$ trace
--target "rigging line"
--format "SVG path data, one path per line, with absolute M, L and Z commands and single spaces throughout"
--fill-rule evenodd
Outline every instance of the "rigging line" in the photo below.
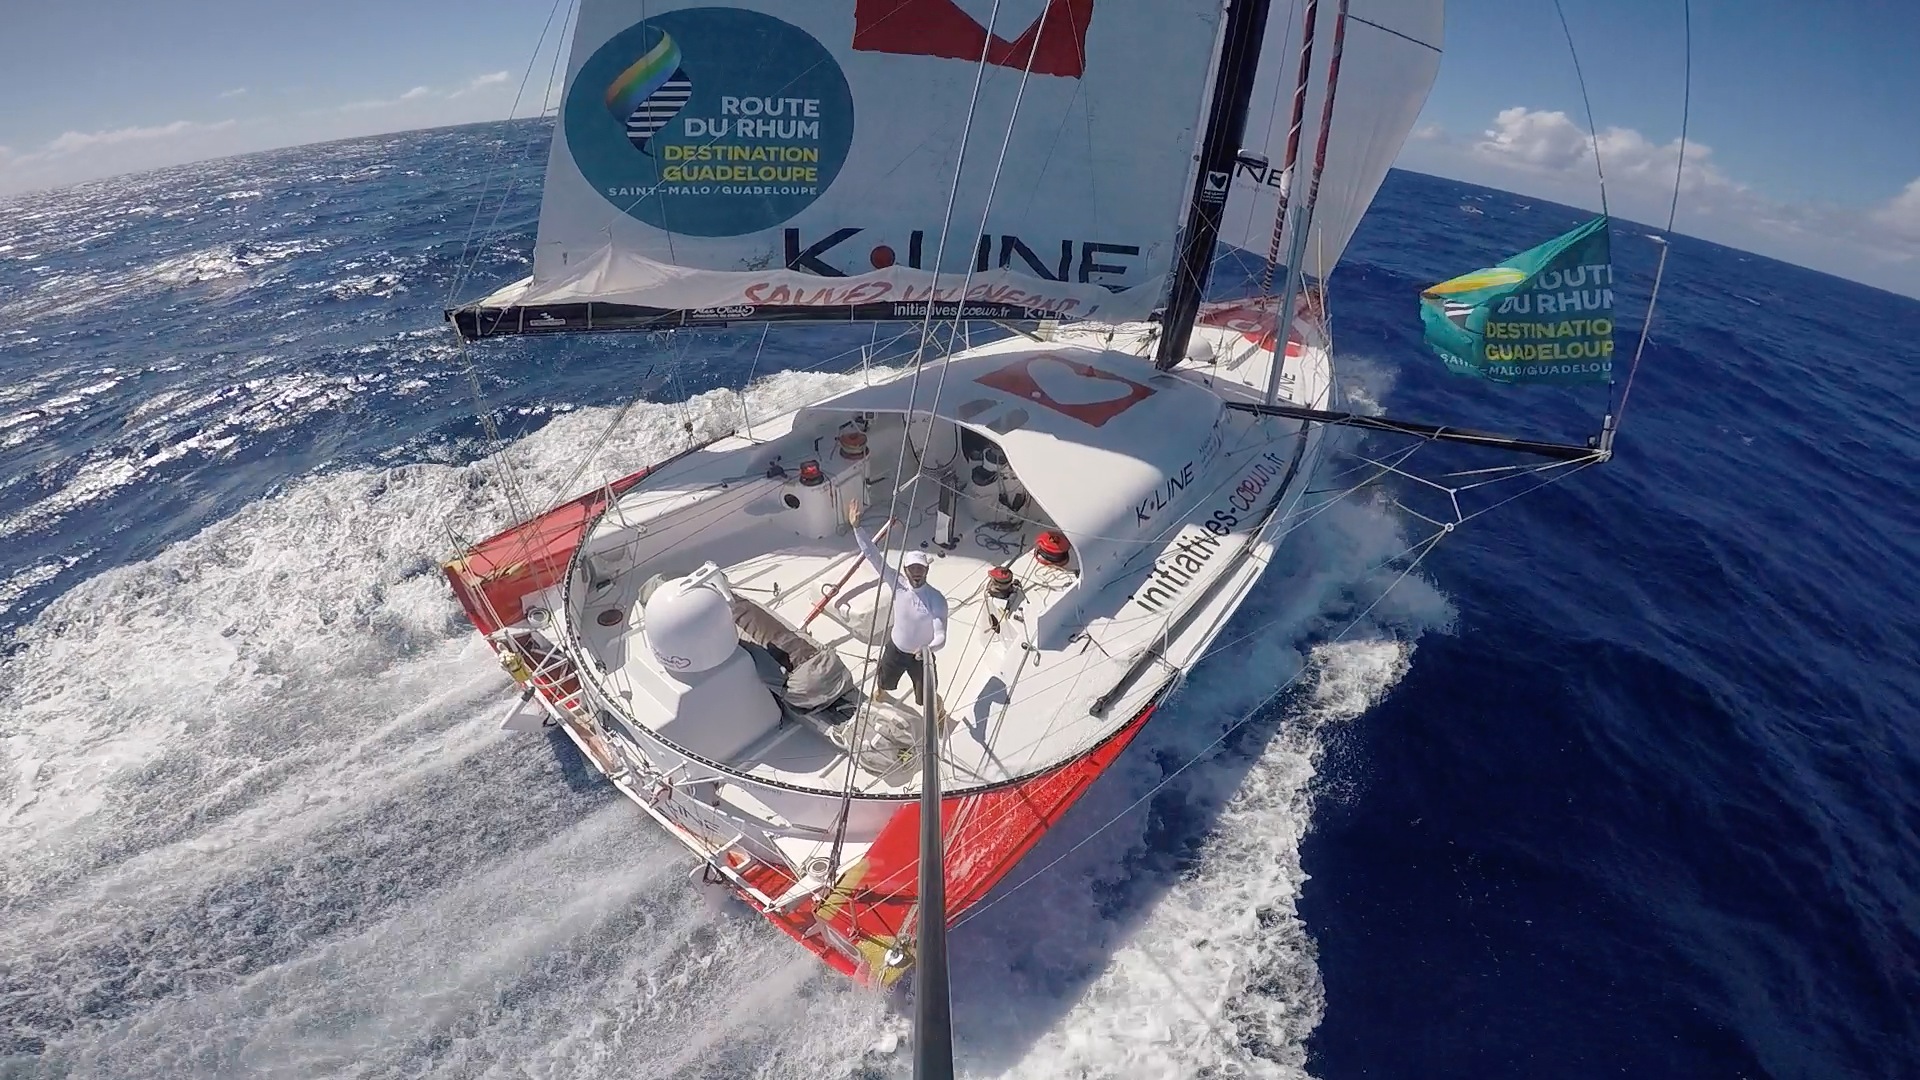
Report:
M 749 440 L 751 440 L 752 421 L 749 406 L 748 393 L 757 375 L 758 365 L 762 359 L 772 324 L 770 321 L 762 324 L 762 332 L 749 373 L 738 392 L 743 426 Z
M 1519 498 L 1561 481 L 1597 463 L 1591 460 L 1579 463 L 1574 468 L 1560 473 L 1535 485 L 1528 487 L 1486 507 L 1461 516 L 1456 527 Z
M 1039 44 L 1045 35 L 1046 21 L 1054 6 L 1050 4 L 1043 10 L 1034 30 L 1034 38 L 1008 118 L 1002 144 L 982 207 L 980 232 L 984 237 L 1010 148 L 1013 133 L 1030 79 Z M 960 333 L 961 320 L 957 313 L 964 313 L 964 302 L 977 264 L 977 260 L 969 262 L 967 271 L 963 278 L 955 319 L 950 326 L 947 354 L 951 354 L 953 337 Z M 945 365 L 937 382 L 933 407 L 936 411 L 950 365 Z M 988 37 L 990 43 L 998 5 L 998 0 L 989 18 Z M 970 114 L 977 105 L 979 86 L 977 81 L 974 101 L 970 106 Z M 927 319 L 931 318 L 933 297 L 930 291 Z M 983 51 L 981 71 L 985 70 L 986 58 Z M 956 169 L 956 191 L 958 180 L 958 169 Z
M 1403 500 L 1395 496 L 1389 496 L 1389 500 L 1394 507 L 1403 512 L 1422 521 L 1441 529 L 1447 528 L 1448 524 L 1415 509 Z M 1457 503 L 1455 517 L 1458 518 Z
M 538 171 L 539 163 L 532 153 L 540 141 L 537 132 L 528 139 L 522 155 L 523 161 L 515 166 L 501 200 L 496 206 L 484 237 L 495 235 L 505 209 L 522 178 L 521 165 Z M 564 51 L 566 38 L 565 30 L 577 12 L 571 6 L 567 16 L 562 22 L 561 33 L 556 39 L 556 47 L 549 69 L 549 76 L 543 91 L 539 116 L 545 117 L 552 99 L 557 74 Z M 476 268 L 482 252 L 476 250 L 468 275 Z
M 1321 479 L 1330 483 L 1336 483 L 1346 476 L 1360 471 L 1367 466 L 1377 464 L 1374 460 L 1355 450 L 1330 445 L 1326 452 L 1339 454 L 1360 463 L 1343 469 Z M 1420 449 L 1434 444 L 1428 440 L 1416 440 L 1405 447 L 1385 456 L 1399 455 L 1398 460 L 1404 461 Z
M 1237 719 L 1210 743 L 1166 775 L 1149 790 L 1053 859 L 1010 887 L 998 891 L 998 895 L 974 907 L 952 926 L 955 930 L 1038 878 L 1144 804 L 1189 768 L 1202 760 L 1230 737 L 1257 717 L 1264 709 L 1297 683 L 1310 667 L 1304 662 L 1298 671 Z M 1403 551 L 1402 555 L 1419 548 L 1419 554 L 1383 592 L 1325 644 L 1332 644 L 1341 640 L 1376 608 L 1420 563 L 1449 532 L 1438 532 Z
M 646 525 L 645 531 L 624 542 L 623 547 L 645 539 L 667 548 L 688 543 L 723 519 L 739 512 L 740 505 L 758 496 L 762 489 L 755 486 L 755 478 L 743 482 L 738 487 L 722 490 L 662 519 L 658 518 L 635 523 L 634 527 Z M 621 580 L 651 567 L 635 564 L 612 572 L 607 575 L 614 580 Z
M 1603 168 L 1601 163 L 1595 122 L 1586 83 L 1568 24 L 1560 0 L 1553 1 L 1572 59 L 1580 92 L 1588 121 L 1590 143 L 1594 156 L 1599 185 L 1603 216 L 1609 216 Z
M 1259 145 L 1271 145 L 1275 129 L 1280 122 L 1282 98 L 1290 98 L 1291 93 L 1284 80 L 1276 75 L 1272 94 L 1269 100 L 1269 117 L 1264 136 Z M 1290 40 L 1296 21 L 1303 17 L 1302 0 L 1289 0 L 1287 14 L 1282 35 L 1278 40 L 1282 42 Z M 1264 41 L 1262 47 L 1264 53 Z
M 486 407 L 477 369 L 467 345 L 463 343 L 461 349 L 465 376 L 487 446 L 487 457 L 492 459 L 499 478 L 509 511 L 515 521 L 524 521 L 527 517 L 528 502 L 510 458 L 509 448 L 500 436 L 497 424 Z
M 909 395 L 906 433 L 910 442 L 912 406 L 926 344 L 932 334 L 932 322 L 941 264 L 955 206 L 973 121 L 978 105 L 1000 3 L 996 0 L 987 22 L 987 40 L 978 63 L 967 122 L 961 135 L 961 145 L 934 268 L 920 344 L 915 356 L 915 381 Z M 1007 128 L 983 204 L 980 231 L 984 235 L 1010 147 L 1012 137 L 1039 45 L 1045 33 L 1047 17 L 1053 8 L 1050 4 L 1042 13 L 1035 27 L 1034 39 L 1007 122 Z M 950 363 L 943 363 L 929 410 L 928 430 L 930 440 L 935 417 L 951 367 Z M 970 259 L 960 287 L 956 311 L 961 314 L 977 263 Z M 952 325 L 944 357 L 950 360 L 954 338 L 959 335 L 960 320 L 957 316 Z M 905 530 L 900 540 L 905 548 Z M 898 468 L 905 469 L 903 457 Z
M 987 25 L 986 39 L 978 62 L 967 115 L 961 131 L 958 150 L 929 287 L 927 309 L 923 317 L 919 338 L 912 361 L 914 369 L 909 388 L 909 395 L 903 415 L 903 423 L 907 436 L 897 454 L 896 475 L 903 474 L 927 343 L 931 334 L 939 279 L 955 210 L 973 125 L 988 63 L 988 54 L 993 39 L 992 29 L 996 22 L 1001 0 L 995 0 Z M 964 311 L 965 283 L 971 277 L 973 261 L 969 260 L 957 310 Z M 889 502 L 889 518 L 895 516 L 900 491 L 896 488 Z M 928 428 L 931 434 L 932 419 L 930 415 Z
M 914 408 L 918 394 L 928 340 L 931 335 L 940 273 L 955 211 L 973 125 L 987 68 L 1000 2 L 996 0 L 987 20 L 987 32 L 978 63 L 967 116 L 960 137 L 960 143 L 928 291 L 928 302 L 913 360 L 913 369 L 903 421 L 903 443 L 896 456 L 895 476 L 904 474 L 906 455 L 910 447 Z M 1034 42 L 1008 122 L 1008 128 L 982 213 L 982 232 L 1005 161 L 1013 129 L 1045 24 L 1049 5 L 1035 30 Z M 854 772 L 850 754 L 839 822 L 835 832 L 831 868 L 835 873 L 849 815 Z M 928 436 L 931 441 L 938 404 L 952 365 L 944 362 L 928 414 Z M 975 263 L 969 259 L 955 309 L 962 314 Z M 889 498 L 888 519 L 895 519 L 903 485 L 895 487 Z M 888 546 L 898 539 L 902 552 L 907 549 L 906 535 L 911 528 L 903 521 L 900 537 L 889 537 Z M 872 667 L 872 645 L 869 641 L 865 658 L 868 669 Z M 877 619 L 879 606 L 877 597 L 874 612 Z M 952 340 L 951 334 L 947 348 L 950 355 Z M 922 467 L 916 462 L 916 472 Z
M 1263 303 L 1271 295 L 1273 275 L 1280 259 L 1291 206 L 1291 195 L 1299 171 L 1297 167 L 1300 137 L 1303 131 L 1306 101 L 1316 26 L 1318 0 L 1308 0 L 1302 24 L 1302 41 L 1291 108 L 1286 151 L 1282 162 L 1283 184 L 1278 196 L 1274 226 L 1264 267 L 1259 296 Z M 1276 307 L 1276 330 L 1278 341 L 1275 363 L 1284 363 L 1285 344 L 1291 335 L 1291 318 L 1280 318 Z
M 556 488 L 550 492 L 549 499 L 543 506 L 551 506 L 564 499 L 597 454 L 605 446 L 611 435 L 632 409 L 647 402 L 643 396 L 636 396 L 625 403 L 591 443 L 572 473 Z M 752 383 L 761 352 L 756 351 L 753 368 L 739 393 L 743 418 L 749 420 L 746 401 L 746 386 Z M 675 393 L 679 393 L 679 384 L 673 370 L 676 366 L 669 356 L 668 369 L 663 384 L 675 386 Z M 678 406 L 683 425 L 690 423 L 689 401 L 681 401 Z M 762 323 L 760 350 L 764 350 L 767 333 L 772 323 Z M 690 341 L 679 341 L 675 346 L 683 349 L 682 362 L 691 350 Z M 849 351 L 830 358 L 827 362 L 849 355 Z
M 1440 46 L 1421 40 L 1408 34 L 1355 15 L 1348 15 L 1349 21 L 1370 27 L 1401 39 L 1415 45 L 1428 49 L 1435 53 L 1440 53 L 1444 50 Z
M 1625 408 L 1643 352 L 1650 335 L 1650 327 L 1671 244 L 1660 239 L 1661 250 L 1654 281 L 1649 298 L 1649 304 L 1618 406 L 1614 410 L 1613 423 L 1616 431 L 1624 415 Z
M 676 399 L 683 433 L 689 438 L 687 450 L 697 448 L 700 444 L 692 417 L 691 404 L 691 395 L 680 376 L 690 356 L 694 342 L 693 335 L 680 336 L 676 335 L 679 354 L 675 361 L 669 365 L 668 378 L 672 397 Z
M 550 506 L 567 496 L 567 492 L 572 489 L 595 455 L 603 448 L 613 432 L 633 408 L 647 402 L 641 397 L 635 397 L 621 407 L 593 442 L 573 473 L 556 489 L 552 491 L 548 502 L 542 504 L 543 508 Z M 846 350 L 827 359 L 813 369 L 798 369 L 802 371 L 812 371 L 853 354 L 856 350 Z M 663 378 L 662 385 L 677 384 L 671 372 Z M 762 349 L 772 323 L 763 323 Z M 904 337 L 908 331 L 904 331 L 888 341 L 888 346 Z M 683 422 L 687 414 L 685 402 L 679 404 Z M 678 341 L 674 347 L 686 346 L 686 341 Z M 745 394 L 744 388 L 741 392 L 743 411 Z M 747 382 L 751 383 L 753 377 L 751 373 Z M 759 357 L 756 353 L 756 371 Z M 468 347 L 463 343 L 462 348 Z
M 1674 191 L 1670 204 L 1670 210 L 1665 232 L 1671 233 L 1674 226 L 1683 173 L 1690 115 L 1691 69 L 1691 29 L 1690 0 L 1683 5 L 1685 52 L 1683 82 L 1683 113 Z
M 1274 529 L 1270 542 L 1275 551 L 1294 532 L 1299 530 L 1332 507 L 1376 482 L 1381 477 L 1390 473 L 1407 475 L 1391 466 L 1379 464 L 1377 470 L 1369 477 L 1308 509 L 1297 509 L 1282 516 L 1267 528 Z M 1278 623 L 1277 618 L 1256 625 L 1247 632 L 1227 641 L 1214 643 L 1193 660 L 1189 666 L 1249 638 Z M 1088 665 L 1073 665 L 1075 671 L 1052 677 L 1041 676 L 1039 684 L 1028 686 L 1031 691 L 1051 691 L 1066 684 L 1070 673 L 1076 682 Z M 1363 578 L 1418 547 L 1418 542 L 1362 571 Z M 1171 620 L 1170 615 L 1154 633 L 1155 640 L 1164 635 Z M 1450 527 L 1441 522 L 1438 532 L 1443 533 Z
M 1449 479 L 1478 476 L 1484 476 L 1501 473 L 1519 473 L 1535 471 L 1539 466 L 1533 463 L 1523 463 L 1508 465 L 1492 466 L 1474 469 L 1455 470 L 1438 474 L 1442 479 Z
M 460 257 L 456 263 L 454 280 L 450 285 L 446 303 L 452 307 L 469 273 L 466 264 L 470 246 L 482 212 L 486 195 L 490 189 L 492 177 L 506 143 L 504 139 L 495 148 L 483 181 L 483 186 L 463 241 Z M 507 120 L 512 120 L 551 27 L 554 15 L 560 10 L 562 3 L 568 3 L 569 18 L 573 7 L 570 0 L 554 0 L 540 35 L 509 110 Z M 557 42 L 556 57 L 561 48 Z M 473 262 L 477 265 L 478 259 L 477 253 Z
M 1596 463 L 1597 456 L 1516 467 L 1519 471 L 1466 483 L 1448 490 L 1456 494 L 1539 473 L 1544 473 L 1559 469 Z
M 1449 487 L 1408 470 L 1404 470 L 1381 462 L 1372 462 L 1381 468 L 1400 476 L 1413 483 L 1422 485 L 1447 494 L 1450 498 L 1457 494 L 1457 489 Z M 1356 459 L 1371 462 L 1371 459 L 1355 454 Z
M 461 337 L 460 354 L 473 403 L 508 504 L 509 513 L 517 520 L 526 520 L 531 506 L 495 422 L 487 409 L 470 344 Z M 472 249 L 474 232 L 484 208 L 486 195 L 506 142 L 502 140 L 495 148 L 463 242 L 461 252 L 449 290 L 447 305 L 452 305 L 480 259 L 480 251 Z M 509 121 L 515 115 L 552 23 L 554 14 L 560 10 L 562 0 L 554 1 L 509 110 Z M 516 177 L 509 180 L 485 235 L 491 235 L 513 190 Z M 550 73 L 547 91 L 543 95 L 543 114 L 546 94 L 550 94 L 552 78 Z M 556 40 L 556 60 L 563 45 Z M 572 7 L 569 2 L 567 19 L 572 17 Z M 471 249 L 473 258 L 469 264 L 468 255 Z
M 1683 82 L 1683 114 L 1674 186 L 1665 233 L 1670 238 L 1673 230 L 1683 178 L 1690 114 L 1691 72 L 1691 0 L 1683 0 L 1683 10 L 1685 51 Z M 1616 429 L 1624 415 L 1625 408 L 1649 335 L 1660 286 L 1671 247 L 1669 239 L 1662 237 L 1660 255 L 1645 317 L 1618 406 L 1613 418 Z
M 605 447 L 614 432 L 624 421 L 632 409 L 645 401 L 644 397 L 636 395 L 618 409 L 591 443 L 574 468 L 559 485 L 549 490 L 548 498 L 542 503 L 542 507 L 551 507 L 567 497 L 567 492 L 572 490 L 598 453 Z

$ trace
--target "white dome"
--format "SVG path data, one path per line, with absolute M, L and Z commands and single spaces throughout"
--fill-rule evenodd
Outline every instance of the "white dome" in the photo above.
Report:
M 740 645 L 730 603 L 719 583 L 703 575 L 664 582 L 644 604 L 644 635 L 656 660 L 671 673 L 685 675 L 711 670 L 726 662 Z

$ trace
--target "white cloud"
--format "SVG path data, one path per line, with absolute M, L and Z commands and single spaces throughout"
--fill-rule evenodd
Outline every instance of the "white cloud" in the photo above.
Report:
M 164 124 L 112 128 L 89 131 L 66 131 L 36 148 L 22 152 L 0 150 L 0 191 L 27 190 L 121 172 L 138 171 L 238 151 L 246 131 L 234 119 L 206 122 L 181 119 Z
M 1671 191 L 1681 155 L 1680 140 L 1658 145 L 1634 129 L 1612 127 L 1593 138 L 1564 112 L 1513 107 L 1500 111 L 1493 124 L 1472 147 L 1474 154 L 1491 164 L 1550 174 L 1592 173 L 1596 145 L 1600 163 L 1609 179 Z M 1685 147 L 1686 167 L 1680 178 L 1682 194 L 1745 191 L 1745 187 L 1732 181 L 1710 160 L 1711 148 L 1695 140 Z
M 1902 239 L 1920 246 L 1920 178 L 1915 178 L 1901 192 L 1876 209 L 1871 216 L 1872 221 Z
M 464 86 L 447 94 L 451 98 L 457 98 L 494 86 L 502 86 L 510 81 L 510 74 L 503 70 L 480 75 L 471 80 Z
M 1476 136 L 1460 137 L 1429 124 L 1405 143 L 1398 165 L 1597 211 L 1600 201 L 1595 169 L 1595 145 L 1604 170 L 1609 208 L 1616 217 L 1659 226 L 1667 223 L 1681 151 L 1678 138 L 1660 143 L 1630 128 L 1607 128 L 1595 139 L 1564 112 L 1515 107 L 1500 110 L 1490 127 Z M 1687 141 L 1675 227 L 1679 231 L 1920 297 L 1920 178 L 1881 204 L 1851 207 L 1773 199 L 1721 169 L 1707 144 Z
M 211 122 L 180 119 L 169 123 L 65 132 L 39 146 L 0 149 L 0 192 L 28 191 L 251 151 L 401 130 L 506 118 L 514 82 L 508 71 L 493 71 L 443 85 L 418 85 L 392 96 L 321 107 L 302 108 L 277 115 Z M 291 87 L 256 94 L 242 86 L 217 94 L 220 99 L 248 98 L 264 104 L 302 95 Z
M 1481 140 L 1473 144 L 1473 152 L 1488 160 L 1524 169 L 1554 172 L 1571 170 L 1585 157 L 1589 149 L 1587 136 L 1563 113 L 1531 110 L 1521 107 L 1512 107 L 1501 111 L 1495 118 L 1494 127 L 1485 131 Z
M 221 130 L 232 126 L 235 121 L 229 120 L 208 124 L 184 120 L 177 120 L 168 124 L 148 127 L 129 127 L 91 132 L 67 131 L 49 142 L 43 149 L 27 157 L 58 157 L 87 151 L 99 147 L 133 142 L 172 138 L 187 134 Z
M 386 109 L 405 104 L 441 100 L 459 99 L 508 82 L 511 77 L 504 70 L 476 76 L 458 87 L 440 89 L 418 84 L 394 98 L 360 100 L 337 106 L 332 109 L 312 110 L 318 112 L 355 112 Z
M 332 110 L 323 109 L 311 110 L 309 112 L 325 112 L 329 111 L 352 112 L 388 109 L 406 102 L 417 100 L 431 95 L 432 91 L 425 87 L 417 86 L 396 97 L 383 99 L 371 99 L 349 102 L 336 107 Z

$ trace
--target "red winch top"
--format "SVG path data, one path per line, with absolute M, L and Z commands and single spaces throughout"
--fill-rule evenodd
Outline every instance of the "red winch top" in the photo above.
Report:
M 1066 536 L 1061 531 L 1049 529 L 1041 532 L 1035 540 L 1034 548 L 1036 557 L 1041 562 L 1055 566 L 1063 566 L 1068 562 L 1071 546 Z

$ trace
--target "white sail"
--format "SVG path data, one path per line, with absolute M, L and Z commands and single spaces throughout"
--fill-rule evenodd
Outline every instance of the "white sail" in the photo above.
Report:
M 1443 0 L 1350 0 L 1329 140 L 1302 271 L 1322 278 L 1335 267 L 1424 105 L 1441 61 Z M 1270 14 L 1243 141 L 1247 151 L 1267 157 L 1267 169 L 1242 164 L 1236 171 L 1222 225 L 1221 240 L 1264 257 L 1270 250 L 1282 185 L 1290 182 L 1283 174 L 1307 3 L 1303 0 L 1275 4 Z M 1339 0 L 1319 0 L 1294 199 L 1304 201 L 1313 164 L 1334 41 Z
M 992 5 L 943 0 L 583 0 L 547 173 L 532 275 L 480 302 L 491 309 L 518 308 L 526 329 L 573 329 L 588 314 L 617 315 L 619 306 L 723 318 L 907 317 L 925 304 L 957 301 L 964 280 L 969 309 L 1005 317 L 1139 318 L 1159 302 L 1172 261 L 1220 12 L 1217 0 L 1162 0 L 1151 5 L 1075 0 L 1002 4 L 1004 26 L 982 26 Z

